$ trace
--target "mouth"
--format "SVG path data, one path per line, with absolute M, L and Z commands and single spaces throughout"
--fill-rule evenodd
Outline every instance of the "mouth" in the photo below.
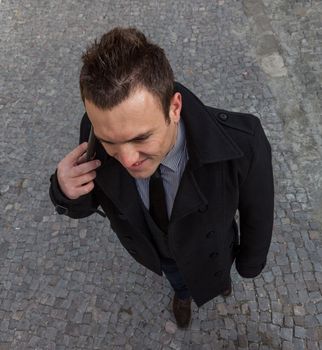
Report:
M 141 161 L 137 162 L 134 164 L 133 165 L 133 166 L 137 166 L 141 165 L 144 161 Z
M 142 165 L 147 159 L 143 159 L 145 160 L 139 161 L 135 163 L 130 167 L 129 166 L 129 170 L 135 170 L 139 169 Z

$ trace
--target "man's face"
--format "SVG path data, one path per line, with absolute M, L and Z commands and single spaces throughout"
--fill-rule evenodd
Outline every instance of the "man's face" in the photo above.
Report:
M 170 122 L 166 121 L 161 104 L 157 98 L 146 90 L 142 88 L 137 90 L 128 98 L 112 109 L 104 110 L 98 108 L 91 102 L 85 99 L 85 107 L 89 118 L 93 126 L 95 135 L 101 143 L 108 154 L 118 160 L 129 173 L 135 178 L 146 178 L 152 175 L 155 171 L 160 163 L 175 144 L 181 108 L 181 94 L 175 93 L 171 100 L 169 115 Z

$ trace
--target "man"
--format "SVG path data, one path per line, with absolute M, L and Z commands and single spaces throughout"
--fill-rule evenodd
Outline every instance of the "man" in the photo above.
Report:
M 75 218 L 82 218 L 96 212 L 106 215 L 122 244 L 133 258 L 142 265 L 160 275 L 164 273 L 174 290 L 173 311 L 179 327 L 188 327 L 191 317 L 191 299 L 195 301 L 198 307 L 218 295 L 228 296 L 231 292 L 230 268 L 235 259 L 238 272 L 243 277 L 252 278 L 258 275 L 264 267 L 271 239 L 273 219 L 273 180 L 271 160 L 271 149 L 258 118 L 250 115 L 225 111 L 205 106 L 195 95 L 182 85 L 174 82 L 172 69 L 162 49 L 148 41 L 142 33 L 132 28 L 115 28 L 92 45 L 83 56 L 83 65 L 80 75 L 80 89 L 86 112 L 81 122 L 80 135 L 80 144 L 59 163 L 56 172 L 51 178 L 50 196 L 59 213 Z M 83 159 L 91 126 L 98 141 L 95 149 L 96 159 L 83 163 Z M 240 240 L 235 217 L 237 208 L 240 216 Z M 100 205 L 105 214 L 98 210 Z

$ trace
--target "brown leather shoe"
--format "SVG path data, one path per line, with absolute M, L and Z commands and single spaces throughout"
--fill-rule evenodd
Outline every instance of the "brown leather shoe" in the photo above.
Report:
M 221 294 L 221 296 L 226 297 L 230 296 L 232 292 L 232 283 L 230 278 L 230 282 L 229 287 L 224 290 Z
M 192 298 L 184 299 L 185 300 L 180 299 L 175 295 L 174 294 L 173 303 L 173 311 L 176 321 L 178 327 L 181 328 L 186 328 L 189 326 L 191 319 L 191 304 Z

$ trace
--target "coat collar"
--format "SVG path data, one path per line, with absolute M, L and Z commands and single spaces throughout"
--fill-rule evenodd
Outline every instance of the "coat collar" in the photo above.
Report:
M 182 107 L 181 116 L 184 122 L 186 130 L 186 135 L 189 158 L 191 161 L 192 168 L 200 167 L 203 164 L 222 161 L 239 158 L 243 156 L 243 153 L 233 140 L 227 134 L 216 118 L 210 115 L 205 105 L 189 90 L 179 83 L 175 82 L 175 92 L 179 92 L 182 96 Z

